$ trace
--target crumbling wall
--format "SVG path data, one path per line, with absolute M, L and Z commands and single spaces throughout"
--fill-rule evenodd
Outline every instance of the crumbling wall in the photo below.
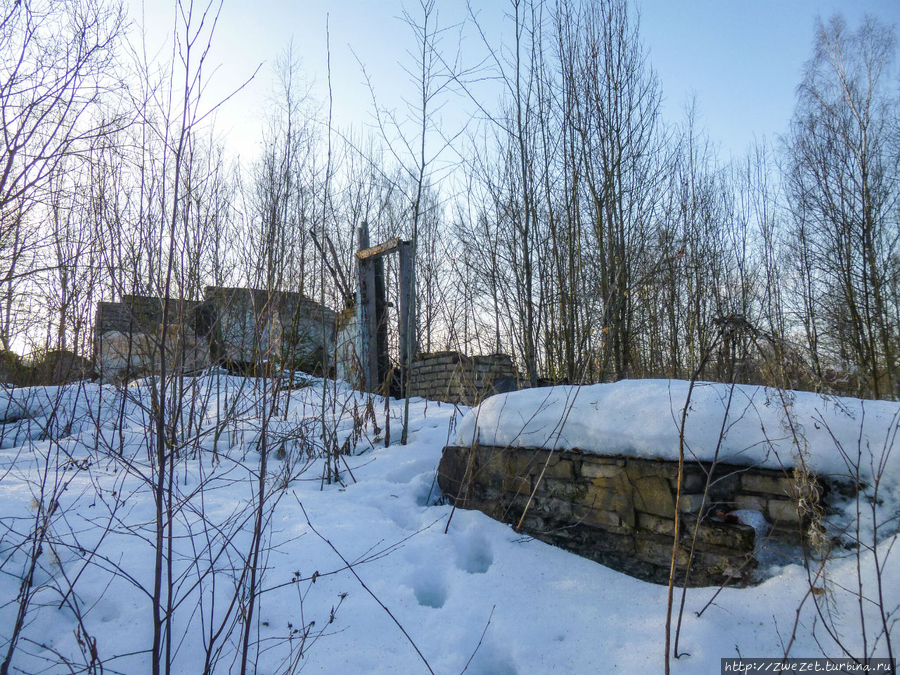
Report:
M 608 457 L 582 453 L 481 446 L 470 448 L 451 446 L 444 449 L 437 479 L 442 490 L 458 507 L 479 510 L 496 519 L 517 526 L 528 534 L 646 581 L 668 583 L 674 540 L 678 462 L 620 456 Z M 693 548 L 689 585 L 699 586 L 749 582 L 755 568 L 755 529 L 726 514 L 737 508 L 752 508 L 762 512 L 776 534 L 798 538 L 807 526 L 804 513 L 798 509 L 799 500 L 820 499 L 821 487 L 798 486 L 791 472 L 719 464 L 714 468 L 696 461 L 685 464 L 682 495 L 678 506 L 681 513 L 680 545 L 676 558 L 676 582 L 683 583 Z M 710 485 L 702 510 L 703 492 Z
M 453 351 L 418 355 L 411 364 L 410 381 L 411 395 L 451 403 L 459 403 L 465 405 L 475 405 L 488 396 L 498 393 L 516 390 L 518 374 L 510 357 L 505 355 L 482 355 L 470 357 Z
M 357 310 L 355 306 L 343 310 L 336 318 L 335 331 L 335 375 L 337 379 L 346 381 L 356 388 L 360 385 L 362 378 L 362 368 L 359 353 L 359 334 Z
M 195 372 L 210 365 L 207 335 L 197 331 L 199 313 L 202 309 L 200 302 L 170 300 L 168 325 L 164 336 L 162 332 L 164 299 L 150 296 L 123 296 L 121 303 L 99 302 L 95 318 L 95 350 L 94 361 L 97 372 L 105 381 L 118 381 L 150 375 L 158 371 L 160 345 L 164 340 L 167 368 Z
M 215 361 L 249 365 L 266 360 L 292 363 L 295 367 L 312 372 L 322 372 L 330 361 L 334 347 L 335 314 L 332 310 L 296 293 L 282 292 L 270 293 L 257 289 L 206 287 L 204 304 L 211 310 L 213 326 L 211 350 Z
M 324 373 L 332 357 L 334 346 L 334 311 L 296 293 L 268 293 L 254 289 L 206 287 L 204 302 L 171 300 L 165 340 L 168 367 L 196 373 L 214 363 L 228 363 L 243 367 L 252 367 L 266 360 L 309 372 Z M 155 373 L 158 369 L 163 303 L 162 298 L 139 296 L 124 296 L 121 303 L 103 302 L 98 303 L 95 321 L 95 361 L 98 371 L 105 380 L 123 380 Z

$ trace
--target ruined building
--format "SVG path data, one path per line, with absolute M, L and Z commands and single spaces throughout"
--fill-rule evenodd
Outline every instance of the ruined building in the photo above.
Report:
M 108 381 L 122 381 L 160 372 L 160 343 L 165 342 L 166 369 L 194 373 L 214 364 L 245 372 L 252 372 L 263 364 L 277 363 L 293 369 L 322 374 L 333 357 L 335 316 L 332 310 L 297 293 L 283 292 L 270 293 L 255 289 L 206 287 L 203 302 L 170 299 L 165 336 L 162 331 L 164 304 L 163 298 L 142 296 L 123 296 L 121 302 L 100 302 L 95 319 L 95 365 L 101 378 Z

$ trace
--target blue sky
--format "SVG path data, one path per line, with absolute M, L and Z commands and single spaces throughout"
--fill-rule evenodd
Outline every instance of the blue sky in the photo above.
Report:
M 866 12 L 890 24 L 900 25 L 900 0 L 634 0 L 641 14 L 641 36 L 663 86 L 665 116 L 671 121 L 682 120 L 685 104 L 696 95 L 700 122 L 724 156 L 742 153 L 755 137 L 772 141 L 787 129 L 803 67 L 811 53 L 815 19 L 840 12 L 854 26 Z M 210 103 L 250 76 L 258 64 L 264 64 L 253 82 L 220 111 L 217 122 L 234 152 L 251 157 L 259 141 L 261 111 L 265 110 L 274 59 L 292 39 L 307 78 L 315 84 L 318 98 L 325 99 L 326 65 L 326 15 L 330 26 L 332 78 L 336 124 L 362 126 L 371 123 L 371 99 L 358 62 L 365 64 L 382 106 L 402 109 L 402 97 L 410 95 L 410 84 L 399 62 L 409 62 L 406 51 L 414 47 L 411 31 L 399 20 L 404 3 L 399 0 L 320 0 L 316 2 L 289 0 L 225 0 L 210 60 L 218 66 L 207 99 Z M 145 2 L 149 40 L 160 45 L 172 22 L 174 3 Z M 484 24 L 495 37 L 504 32 L 502 19 L 509 7 L 509 0 L 484 0 L 477 5 Z M 465 18 L 462 0 L 438 0 L 440 25 L 450 26 Z M 482 48 L 471 34 L 463 41 L 462 57 L 474 61 Z M 129 0 L 133 17 L 138 18 L 141 0 Z M 446 35 L 445 46 L 455 43 L 455 35 Z M 405 3 L 414 12 L 418 1 Z
M 775 142 L 775 135 L 785 132 L 794 108 L 796 88 L 800 81 L 804 64 L 812 54 L 815 20 L 818 15 L 825 21 L 835 13 L 841 13 L 852 27 L 867 13 L 889 24 L 900 25 L 900 0 L 639 0 L 642 16 L 642 37 L 650 52 L 650 58 L 662 81 L 667 115 L 677 116 L 694 92 L 697 96 L 701 121 L 708 129 L 711 139 L 721 144 L 722 153 L 742 153 L 756 136 Z

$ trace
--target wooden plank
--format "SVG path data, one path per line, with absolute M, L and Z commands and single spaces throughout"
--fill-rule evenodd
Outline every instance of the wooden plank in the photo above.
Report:
M 356 253 L 356 257 L 361 260 L 380 257 L 386 254 L 392 253 L 398 249 L 401 243 L 400 239 L 396 237 L 376 246 L 368 247 L 368 236 L 366 239 L 366 247 L 362 248 L 362 244 L 360 241 L 360 250 Z

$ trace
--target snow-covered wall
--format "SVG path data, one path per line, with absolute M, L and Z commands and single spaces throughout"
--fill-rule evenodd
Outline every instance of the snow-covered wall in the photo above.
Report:
M 563 386 L 519 391 L 491 397 L 465 415 L 457 429 L 456 445 L 467 446 L 476 441 L 483 445 L 572 450 L 591 453 L 677 460 L 682 413 L 687 403 L 684 431 L 685 458 L 775 469 L 794 467 L 801 455 L 808 469 L 819 475 L 827 474 L 872 483 L 879 475 L 900 477 L 900 403 L 831 396 L 757 386 L 699 382 L 691 390 L 689 382 L 677 380 L 626 380 L 614 383 L 585 386 Z M 892 480 L 880 497 L 900 504 L 900 486 Z
M 492 396 L 467 413 L 458 426 L 455 446 L 446 449 L 441 467 L 442 488 L 460 505 L 481 510 L 505 522 L 517 524 L 531 498 L 522 526 L 529 533 L 651 580 L 667 578 L 674 520 L 679 450 L 683 450 L 687 468 L 679 510 L 714 527 L 714 511 L 752 510 L 783 531 L 804 532 L 809 517 L 819 518 L 816 503 L 826 486 L 840 486 L 838 497 L 876 505 L 880 516 L 856 516 L 854 508 L 842 511 L 833 529 L 852 526 L 888 537 L 900 511 L 900 403 L 884 401 L 868 401 L 752 386 L 666 380 L 634 380 L 608 384 L 533 389 Z M 727 551 L 724 558 L 709 558 L 710 579 L 722 579 L 722 569 L 736 570 L 736 550 Z M 714 464 L 718 467 L 709 482 L 713 504 L 701 505 L 705 477 Z M 709 545 L 717 550 L 725 544 L 712 534 Z
M 749 522 L 762 520 L 760 512 L 776 535 L 798 540 L 808 526 L 822 493 L 821 486 L 793 478 L 793 472 L 689 461 L 684 470 L 682 494 L 677 504 L 678 462 L 619 456 L 612 457 L 568 451 L 557 452 L 478 445 L 473 447 L 450 446 L 444 449 L 438 477 L 441 489 L 461 508 L 477 509 L 496 519 L 521 528 L 523 532 L 639 578 L 658 583 L 668 583 L 673 547 L 676 509 L 682 514 L 680 544 L 676 560 L 678 584 L 684 581 L 692 549 L 690 585 L 699 586 L 750 582 L 756 567 L 756 532 Z

